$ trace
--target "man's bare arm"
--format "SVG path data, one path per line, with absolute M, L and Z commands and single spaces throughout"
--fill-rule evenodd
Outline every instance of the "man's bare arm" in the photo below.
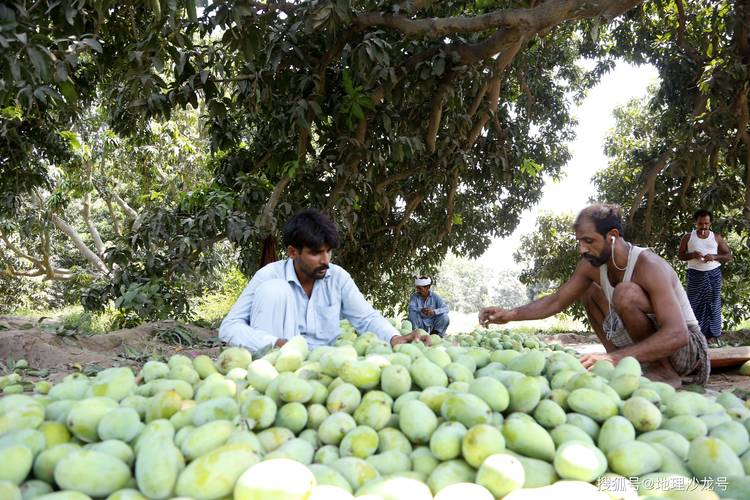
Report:
M 547 318 L 561 311 L 581 297 L 592 283 L 591 273 L 597 270 L 586 261 L 581 260 L 571 278 L 554 293 L 525 305 L 509 310 L 493 307 L 484 308 L 480 312 L 480 322 L 484 324 L 493 323 L 503 324 L 512 321 L 518 321 Z
M 715 237 L 717 242 L 718 248 L 718 253 L 714 255 L 706 255 L 706 260 L 712 260 L 717 261 L 722 263 L 726 263 L 732 260 L 732 253 L 726 242 L 720 235 L 715 233 Z

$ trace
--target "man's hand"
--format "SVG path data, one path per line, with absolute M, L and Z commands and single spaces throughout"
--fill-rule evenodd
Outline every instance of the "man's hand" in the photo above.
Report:
M 715 260 L 716 255 L 714 254 L 707 254 L 702 257 L 702 258 L 703 261 L 707 262 L 711 262 Z
M 423 308 L 421 312 L 423 315 L 429 317 L 434 315 L 434 310 L 430 308 Z
M 583 355 L 580 359 L 581 364 L 589 371 L 595 365 L 597 361 L 602 360 L 606 360 L 610 361 L 613 365 L 617 365 L 619 361 L 619 356 L 613 353 L 593 353 L 589 354 Z
M 274 344 L 274 347 L 281 347 L 285 344 L 287 343 L 287 339 L 279 338 L 279 340 L 278 338 Z
M 412 343 L 416 341 L 420 341 L 427 345 L 431 345 L 431 340 L 429 335 L 419 334 L 416 329 L 407 335 L 396 335 L 392 337 L 390 342 L 392 347 L 394 347 L 399 344 Z
M 513 310 L 509 310 L 496 307 L 488 307 L 480 310 L 479 317 L 479 321 L 482 326 L 487 327 L 490 323 L 503 324 L 513 320 L 512 316 Z

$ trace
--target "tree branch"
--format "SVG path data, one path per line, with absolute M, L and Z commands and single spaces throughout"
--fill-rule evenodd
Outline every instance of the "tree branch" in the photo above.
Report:
M 651 233 L 653 200 L 655 195 L 655 184 L 659 174 L 666 168 L 670 153 L 666 152 L 661 154 L 652 166 L 647 173 L 645 182 L 635 197 L 630 209 L 630 221 L 631 223 L 645 195 L 648 195 L 646 211 L 644 217 L 644 232 L 648 235 Z
M 81 210 L 81 214 L 88 229 L 92 237 L 98 255 L 103 255 L 105 250 L 103 242 L 96 226 L 91 219 L 91 193 L 87 192 L 84 196 L 83 202 L 83 206 Z
M 440 125 L 445 97 L 452 88 L 450 82 L 454 80 L 456 75 L 455 71 L 449 71 L 443 78 L 432 98 L 430 118 L 428 122 L 427 129 L 425 135 L 425 141 L 427 149 L 430 153 L 434 153 L 436 149 L 436 145 L 438 130 Z
M 522 45 L 523 41 L 519 40 L 518 42 L 507 49 L 497 58 L 493 77 L 488 81 L 487 93 L 488 109 L 482 112 L 472 128 L 465 146 L 465 150 L 469 150 L 473 147 L 490 117 L 490 114 L 495 112 L 498 106 L 503 74 L 508 65 L 510 64 Z
M 121 208 L 130 218 L 134 220 L 138 218 L 138 213 L 123 199 L 113 190 L 111 192 L 111 196 L 115 201 Z
M 121 237 L 122 233 L 119 221 L 119 218 L 115 210 L 113 205 L 111 196 L 105 196 L 104 198 L 112 223 L 113 231 L 117 237 Z
M 440 242 L 451 232 L 454 222 L 454 206 L 455 196 L 459 183 L 459 168 L 454 168 L 451 179 L 451 183 L 447 197 L 447 210 L 446 223 L 444 227 L 437 236 L 437 241 Z
M 353 20 L 354 26 L 391 28 L 410 36 L 424 36 L 432 38 L 442 38 L 451 34 L 480 32 L 495 29 L 518 29 L 529 35 L 567 20 L 581 19 L 602 16 L 611 19 L 619 15 L 643 1 L 641 0 L 603 0 L 596 2 L 584 0 L 550 0 L 532 8 L 502 9 L 476 16 L 460 16 L 444 18 L 415 19 L 405 16 L 394 14 L 371 12 L 359 14 Z
M 291 177 L 287 174 L 285 174 L 276 185 L 261 213 L 258 220 L 258 226 L 262 229 L 268 232 L 272 231 L 275 225 L 273 215 L 273 213 L 281 198 L 283 192 L 291 181 Z
M 329 197 L 326 207 L 329 211 L 333 209 L 349 181 L 358 172 L 361 159 L 361 152 L 364 147 L 364 143 L 368 125 L 367 121 L 371 113 L 367 113 L 364 119 L 359 121 L 354 140 L 357 149 L 352 155 L 344 171 L 337 182 Z
M 108 274 L 109 270 L 103 261 L 92 251 L 86 245 L 76 230 L 56 214 L 52 213 L 50 217 L 55 226 L 68 237 L 84 258 L 90 262 L 93 266 L 104 274 Z
M 31 263 L 36 267 L 43 268 L 44 265 L 41 259 L 36 258 L 30 255 L 25 252 L 19 247 L 9 240 L 7 236 L 4 232 L 0 230 L 0 238 L 4 243 L 6 247 L 10 250 L 18 257 Z

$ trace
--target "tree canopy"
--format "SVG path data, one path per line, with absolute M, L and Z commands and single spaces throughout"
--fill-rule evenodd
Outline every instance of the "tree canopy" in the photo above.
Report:
M 685 265 L 676 259 L 681 236 L 692 229 L 692 213 L 699 208 L 710 208 L 715 214 L 714 229 L 726 237 L 735 259 L 724 267 L 723 301 L 725 326 L 733 326 L 750 316 L 747 300 L 750 289 L 745 278 L 750 270 L 750 214 L 748 200 L 750 145 L 747 141 L 748 43 L 750 20 L 747 3 L 716 2 L 645 3 L 643 10 L 652 14 L 629 26 L 633 35 L 629 44 L 618 43 L 611 51 L 633 60 L 644 60 L 658 67 L 661 78 L 644 99 L 636 99 L 615 111 L 616 124 L 605 142 L 605 152 L 610 158 L 609 165 L 594 176 L 598 200 L 621 204 L 625 209 L 625 236 L 629 241 L 652 248 L 667 259 L 684 278 Z M 529 265 L 532 271 L 521 276 L 526 285 L 557 285 L 569 277 L 577 259 L 569 217 L 552 218 L 544 216 L 538 219 L 536 232 L 526 237 L 517 258 Z
M 102 109 L 108 128 L 121 137 L 149 141 L 145 123 L 165 121 L 186 107 L 197 111 L 208 152 L 199 162 L 184 161 L 184 169 L 211 172 L 211 181 L 188 186 L 169 201 L 144 200 L 138 223 L 99 256 L 108 270 L 88 295 L 91 305 L 132 292 L 176 290 L 196 275 L 226 241 L 238 249 L 245 273 L 252 273 L 263 250 L 270 250 L 282 222 L 296 209 L 313 205 L 330 211 L 342 230 L 344 241 L 336 259 L 381 306 L 403 300 L 410 289 L 410 275 L 434 270 L 449 249 L 462 256 L 481 255 L 493 237 L 510 234 L 524 209 L 540 200 L 544 174 L 558 176 L 569 155 L 564 143 L 572 137 L 574 124 L 569 108 L 619 57 L 658 65 L 677 95 L 663 98 L 662 107 L 674 115 L 672 133 L 686 117 L 697 120 L 701 109 L 683 97 L 710 94 L 705 102 L 733 104 L 740 98 L 732 71 L 742 58 L 744 3 L 616 0 L 480 1 L 288 1 L 216 0 L 198 9 L 194 1 L 14 0 L 0 6 L 0 132 L 4 214 L 13 219 L 24 204 L 24 197 L 52 193 L 54 168 L 77 156 L 66 136 L 92 108 Z M 575 62 L 586 56 L 600 62 L 589 72 Z M 703 86 L 690 79 L 697 70 L 711 76 Z M 728 152 L 731 132 L 725 129 L 723 147 Z M 694 45 L 703 59 L 690 59 Z M 674 145 L 686 142 L 676 135 Z

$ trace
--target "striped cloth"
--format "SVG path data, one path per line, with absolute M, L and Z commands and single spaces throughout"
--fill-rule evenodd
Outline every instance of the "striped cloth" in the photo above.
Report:
M 687 324 L 689 335 L 689 340 L 687 344 L 668 357 L 672 366 L 680 377 L 693 384 L 706 385 L 710 374 L 710 364 L 708 356 L 708 346 L 705 338 L 695 323 L 691 322 Z M 622 321 L 615 311 L 610 310 L 603 322 L 603 329 L 607 338 L 619 349 L 634 344 Z M 654 313 L 647 315 L 655 330 L 659 329 Z
M 721 333 L 722 322 L 721 309 L 721 291 L 722 279 L 721 268 L 717 268 L 707 271 L 702 271 L 694 269 L 687 269 L 687 293 L 691 307 L 699 323 L 701 332 L 707 337 L 719 337 Z

